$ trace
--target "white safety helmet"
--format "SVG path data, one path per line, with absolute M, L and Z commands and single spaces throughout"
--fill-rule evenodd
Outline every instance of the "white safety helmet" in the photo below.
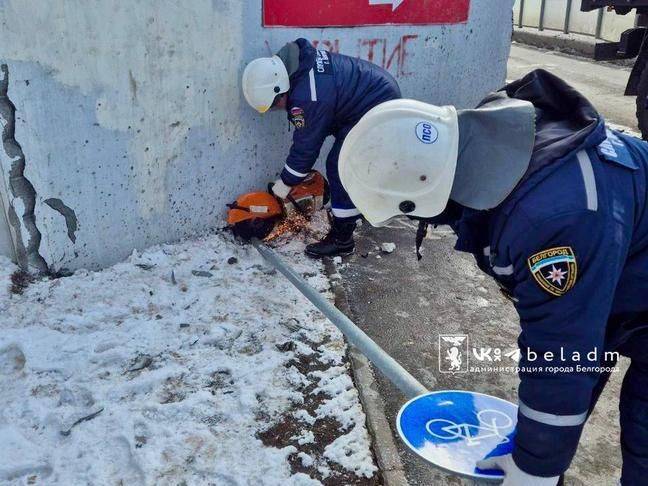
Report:
M 269 58 L 259 58 L 252 61 L 247 65 L 244 71 L 242 81 L 243 92 L 246 99 L 249 104 L 260 113 L 264 113 L 269 110 L 272 105 L 275 98 L 278 94 L 286 93 L 289 89 L 289 76 L 286 68 L 283 62 L 277 55 Z
M 436 106 L 413 100 L 401 99 L 382 103 L 366 113 L 347 135 L 339 156 L 339 173 L 342 184 L 359 210 L 372 225 L 381 226 L 396 215 L 405 215 L 429 218 L 440 214 L 446 207 L 452 187 L 457 163 L 459 135 L 457 111 L 451 106 Z

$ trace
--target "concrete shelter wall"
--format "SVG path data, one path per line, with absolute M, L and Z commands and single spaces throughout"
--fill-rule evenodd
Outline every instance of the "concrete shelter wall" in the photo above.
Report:
M 141 0 L 136 2 L 67 0 L 46 3 L 39 0 L 0 0 L 0 64 L 4 65 L 0 81 L 0 125 L 3 131 L 3 145 L 0 149 L 0 187 L 19 262 L 40 270 L 99 268 L 121 260 L 133 250 L 178 239 L 223 224 L 224 204 L 242 192 L 263 187 L 280 172 L 292 136 L 284 113 L 257 115 L 247 106 L 241 94 L 240 77 L 246 62 L 278 50 L 285 42 L 304 36 L 325 48 L 368 59 L 388 68 L 398 78 L 405 96 L 432 102 L 470 106 L 504 82 L 510 41 L 513 0 L 471 0 L 469 22 L 457 25 L 389 26 L 313 29 L 261 27 L 262 0 L 194 0 L 188 3 L 169 0 Z

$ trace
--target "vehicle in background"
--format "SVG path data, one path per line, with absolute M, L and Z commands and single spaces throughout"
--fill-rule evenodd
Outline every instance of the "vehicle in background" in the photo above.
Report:
M 646 40 L 646 34 L 648 30 L 648 0 L 581 0 L 581 10 L 585 12 L 605 7 L 619 15 L 626 15 L 636 8 L 636 19 L 634 27 L 623 32 L 618 42 L 604 42 L 596 44 L 594 56 L 595 60 L 601 60 L 636 59 L 627 84 L 625 92 L 625 96 L 636 96 L 636 113 L 638 121 L 638 125 L 644 139 L 648 140 L 648 68 L 648 44 Z

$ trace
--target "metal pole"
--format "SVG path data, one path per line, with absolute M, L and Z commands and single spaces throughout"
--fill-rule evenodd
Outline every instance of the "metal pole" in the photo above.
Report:
M 572 0 L 567 0 L 565 15 L 563 33 L 568 34 L 569 32 L 569 28 L 570 20 L 572 5 Z
M 416 397 L 429 391 L 419 382 L 396 361 L 383 350 L 367 335 L 361 330 L 345 315 L 334 306 L 283 261 L 278 257 L 276 253 L 254 237 L 251 242 L 265 260 L 280 272 L 342 332 L 350 343 L 356 347 L 397 387 L 409 398 Z
M 604 12 L 604 8 L 599 8 L 598 13 L 595 31 L 595 38 L 599 39 L 600 37 L 601 39 L 602 27 L 603 18 Z
M 545 12 L 546 0 L 541 0 L 538 30 L 541 31 L 544 29 L 544 18 Z
M 521 28 L 523 27 L 523 20 L 524 8 L 525 0 L 520 0 L 520 5 L 518 23 L 518 27 Z

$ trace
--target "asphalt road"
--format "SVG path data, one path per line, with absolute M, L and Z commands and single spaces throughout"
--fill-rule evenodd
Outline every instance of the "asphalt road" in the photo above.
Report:
M 608 120 L 633 130 L 637 130 L 637 125 L 635 113 L 635 97 L 627 97 L 623 95 L 630 72 L 630 68 L 610 63 L 597 63 L 587 59 L 568 55 L 555 51 L 548 51 L 524 46 L 516 43 L 512 45 L 509 58 L 507 79 L 512 80 L 516 79 L 535 69 L 543 68 L 565 79 L 575 88 L 585 95 Z
M 465 389 L 487 393 L 516 402 L 517 376 L 511 373 L 469 373 L 455 374 L 441 373 L 439 367 L 438 334 L 467 334 L 471 346 L 505 350 L 515 348 L 519 329 L 517 314 L 508 300 L 501 295 L 495 283 L 478 270 L 471 257 L 453 250 L 454 237 L 447 228 L 437 228 L 424 243 L 425 257 L 418 263 L 414 251 L 415 229 L 407 223 L 400 223 L 391 227 L 379 229 L 370 228 L 367 224 L 360 228 L 358 250 L 340 266 L 353 320 L 429 389 Z M 511 52 L 508 79 L 514 79 L 535 68 L 542 67 L 562 77 L 588 96 L 609 121 L 635 129 L 634 100 L 622 96 L 628 73 L 626 68 L 607 64 L 603 65 L 570 56 L 514 45 Z M 615 485 L 620 473 L 617 399 L 623 373 L 618 373 L 613 377 L 587 426 L 576 457 L 567 477 L 568 485 Z M 429 467 L 410 452 L 397 440 L 410 485 L 474 484 L 470 481 L 453 477 Z M 378 376 L 378 386 L 385 401 L 387 417 L 393 427 L 396 415 L 405 398 L 386 380 Z M 375 248 L 383 242 L 396 243 L 396 252 L 384 255 Z

